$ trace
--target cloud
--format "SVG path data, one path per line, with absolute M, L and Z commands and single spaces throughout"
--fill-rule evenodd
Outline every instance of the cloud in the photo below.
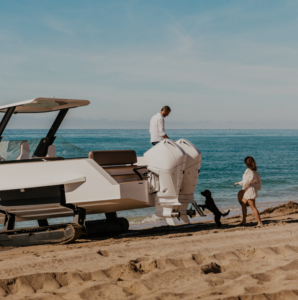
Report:
M 216 62 L 204 60 L 192 53 L 188 56 L 180 55 L 174 51 L 152 53 L 143 49 L 140 53 L 131 51 L 123 52 L 114 51 L 99 54 L 75 52 L 67 54 L 62 52 L 43 49 L 36 49 L 29 58 L 25 53 L 20 60 L 20 54 L 9 54 L 10 58 L 4 60 L 2 66 L 6 67 L 6 78 L 3 78 L 6 93 L 2 90 L 2 105 L 10 101 L 19 101 L 40 96 L 68 97 L 91 100 L 91 107 L 83 111 L 93 119 L 106 117 L 113 121 L 115 117 L 120 120 L 130 119 L 136 121 L 143 118 L 147 119 L 165 103 L 173 106 L 175 110 L 181 112 L 174 116 L 178 120 L 188 119 L 191 123 L 197 118 L 202 118 L 202 114 L 208 114 L 213 122 L 235 119 L 239 122 L 253 117 L 255 122 L 260 122 L 264 117 L 265 110 L 267 119 L 274 118 L 275 114 L 283 113 L 291 118 L 297 105 L 293 103 L 292 109 L 288 109 L 298 92 L 296 85 L 298 74 L 297 68 L 262 65 L 256 65 L 222 62 Z M 14 89 L 15 83 L 9 79 L 16 73 L 10 67 L 12 63 L 17 68 L 21 61 L 29 66 L 36 64 L 43 72 L 39 73 L 35 67 L 19 71 L 18 90 Z M 48 61 L 43 61 L 43 57 L 47 57 Z M 82 114 L 79 110 L 73 114 Z M 279 101 L 283 98 L 283 104 Z
M 47 26 L 52 29 L 61 33 L 68 34 L 66 35 L 71 35 L 73 34 L 73 30 L 70 29 L 71 26 L 70 26 L 69 22 L 68 22 L 64 20 L 63 21 L 55 18 L 50 17 L 46 17 L 44 21 L 46 25 Z
M 19 44 L 21 43 L 21 39 L 19 35 L 9 30 L 4 29 L 0 29 L 0 43 L 2 47 L 8 44 L 9 45 L 15 44 L 13 45 Z

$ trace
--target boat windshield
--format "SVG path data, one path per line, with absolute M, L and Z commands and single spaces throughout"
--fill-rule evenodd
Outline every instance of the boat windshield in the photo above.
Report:
M 71 158 L 84 157 L 88 157 L 88 152 L 72 144 L 67 142 L 62 136 L 57 136 L 53 144 L 56 146 L 56 157 Z M 0 155 L 4 160 L 9 161 L 16 159 L 20 152 L 20 145 L 25 140 L 10 140 L 9 136 L 4 136 L 0 143 Z M 29 143 L 30 151 L 30 157 L 34 157 L 34 153 L 41 139 L 25 139 Z

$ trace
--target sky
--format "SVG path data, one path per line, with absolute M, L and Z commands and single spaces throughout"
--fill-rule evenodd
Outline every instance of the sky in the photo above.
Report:
M 149 119 L 165 105 L 169 105 L 172 111 L 166 122 L 166 128 L 233 129 L 298 129 L 298 91 L 298 17 L 298 2 L 269 0 L 256 1 L 188 0 L 124 0 L 118 1 L 84 0 L 19 0 L 17 1 L 0 1 L 0 105 L 41 97 L 84 99 L 92 101 L 89 106 L 70 110 L 63 128 L 149 128 Z M 9 128 L 44 128 L 54 117 L 53 113 L 13 117 Z

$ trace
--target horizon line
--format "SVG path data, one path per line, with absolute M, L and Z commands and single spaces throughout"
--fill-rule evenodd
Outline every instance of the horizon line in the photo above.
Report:
M 165 130 L 298 130 L 298 128 L 284 128 L 280 129 L 276 128 L 169 128 Z M 82 128 L 61 128 L 58 130 L 146 130 L 150 128 Z M 38 128 L 40 129 L 32 128 L 8 128 L 4 130 L 46 130 L 49 128 Z

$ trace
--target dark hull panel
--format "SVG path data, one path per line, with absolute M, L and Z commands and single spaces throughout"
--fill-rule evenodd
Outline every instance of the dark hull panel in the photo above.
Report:
M 65 204 L 65 198 L 64 193 L 61 186 L 45 186 L 43 187 L 29 188 L 12 190 L 0 191 L 0 206 L 4 208 L 8 208 L 18 206 L 28 205 L 51 204 Z

